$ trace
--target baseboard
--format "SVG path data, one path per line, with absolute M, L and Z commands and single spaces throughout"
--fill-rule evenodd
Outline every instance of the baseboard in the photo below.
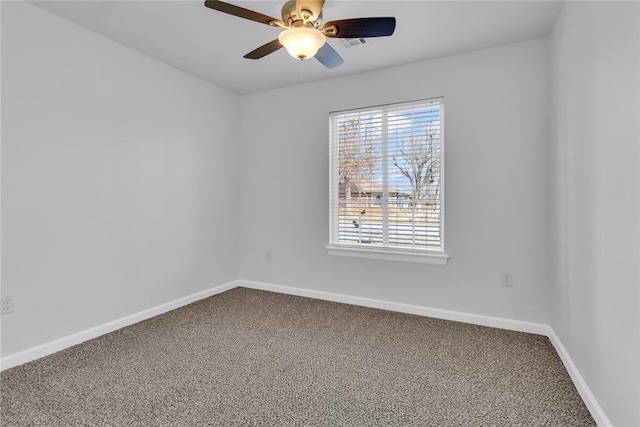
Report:
M 565 348 L 550 325 L 468 313 L 427 307 L 347 295 L 285 286 L 253 281 L 240 280 L 238 286 L 318 299 L 355 305 L 381 309 L 478 325 L 541 335 L 547 336 L 556 350 L 584 402 L 599 427 L 608 427 L 612 425 L 602 408 L 599 404 Z
M 599 427 L 609 427 L 613 425 L 591 391 L 568 352 L 551 326 L 548 326 L 548 331 L 547 335 L 556 350 L 579 393 L 594 419 Z
M 239 286 L 237 281 L 232 281 L 227 283 L 177 299 L 91 328 L 6 356 L 0 359 L 0 371 L 26 363 L 57 352 L 72 346 L 108 333 L 153 317 L 205 298 L 221 293 Z
M 321 291 L 277 285 L 262 282 L 239 280 L 239 285 L 244 287 L 306 297 L 367 307 L 423 316 L 503 329 L 542 335 L 546 335 L 549 326 L 543 324 L 462 312 L 394 302 Z

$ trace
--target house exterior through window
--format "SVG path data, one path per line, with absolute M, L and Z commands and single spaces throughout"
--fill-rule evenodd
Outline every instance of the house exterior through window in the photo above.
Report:
M 331 254 L 444 264 L 447 258 L 444 252 L 443 192 L 444 176 L 444 137 L 443 132 L 444 114 L 443 97 L 418 101 L 330 113 L 330 240 L 327 250 Z

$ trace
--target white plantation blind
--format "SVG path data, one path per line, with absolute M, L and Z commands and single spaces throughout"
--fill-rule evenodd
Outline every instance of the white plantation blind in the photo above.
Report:
M 418 101 L 330 113 L 330 159 L 331 193 L 330 246 L 361 247 L 394 251 L 414 251 L 424 253 L 443 253 L 443 102 L 443 97 Z

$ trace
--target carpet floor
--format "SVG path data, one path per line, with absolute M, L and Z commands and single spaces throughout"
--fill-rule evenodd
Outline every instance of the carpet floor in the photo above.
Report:
M 541 336 L 255 290 L 237 288 L 97 338 L 46 357 L 2 372 L 0 378 L 0 424 L 4 426 L 563 426 L 591 426 L 595 424 L 549 340 Z

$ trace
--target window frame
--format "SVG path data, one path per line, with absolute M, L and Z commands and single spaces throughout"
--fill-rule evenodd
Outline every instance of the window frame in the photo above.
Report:
M 330 111 L 329 116 L 329 243 L 325 248 L 329 255 L 344 256 L 381 260 L 411 262 L 443 265 L 447 263 L 449 256 L 445 251 L 445 131 L 444 96 L 439 96 L 408 101 L 384 104 L 346 110 Z M 439 128 L 440 138 L 440 188 L 439 192 L 440 204 L 440 248 L 423 248 L 419 249 L 377 245 L 373 246 L 368 246 L 364 244 L 342 243 L 336 241 L 336 217 L 339 206 L 339 187 L 337 177 L 339 165 L 333 160 L 339 157 L 334 153 L 338 146 L 334 140 L 333 119 L 335 115 L 381 110 L 385 117 L 383 121 L 387 127 L 387 117 L 390 112 L 397 111 L 404 107 L 413 108 L 419 104 L 425 104 L 438 102 L 440 110 L 440 124 Z M 382 146 L 387 150 L 387 132 L 384 128 Z M 387 207 L 391 201 L 386 200 Z M 386 170 L 382 173 L 388 174 Z

